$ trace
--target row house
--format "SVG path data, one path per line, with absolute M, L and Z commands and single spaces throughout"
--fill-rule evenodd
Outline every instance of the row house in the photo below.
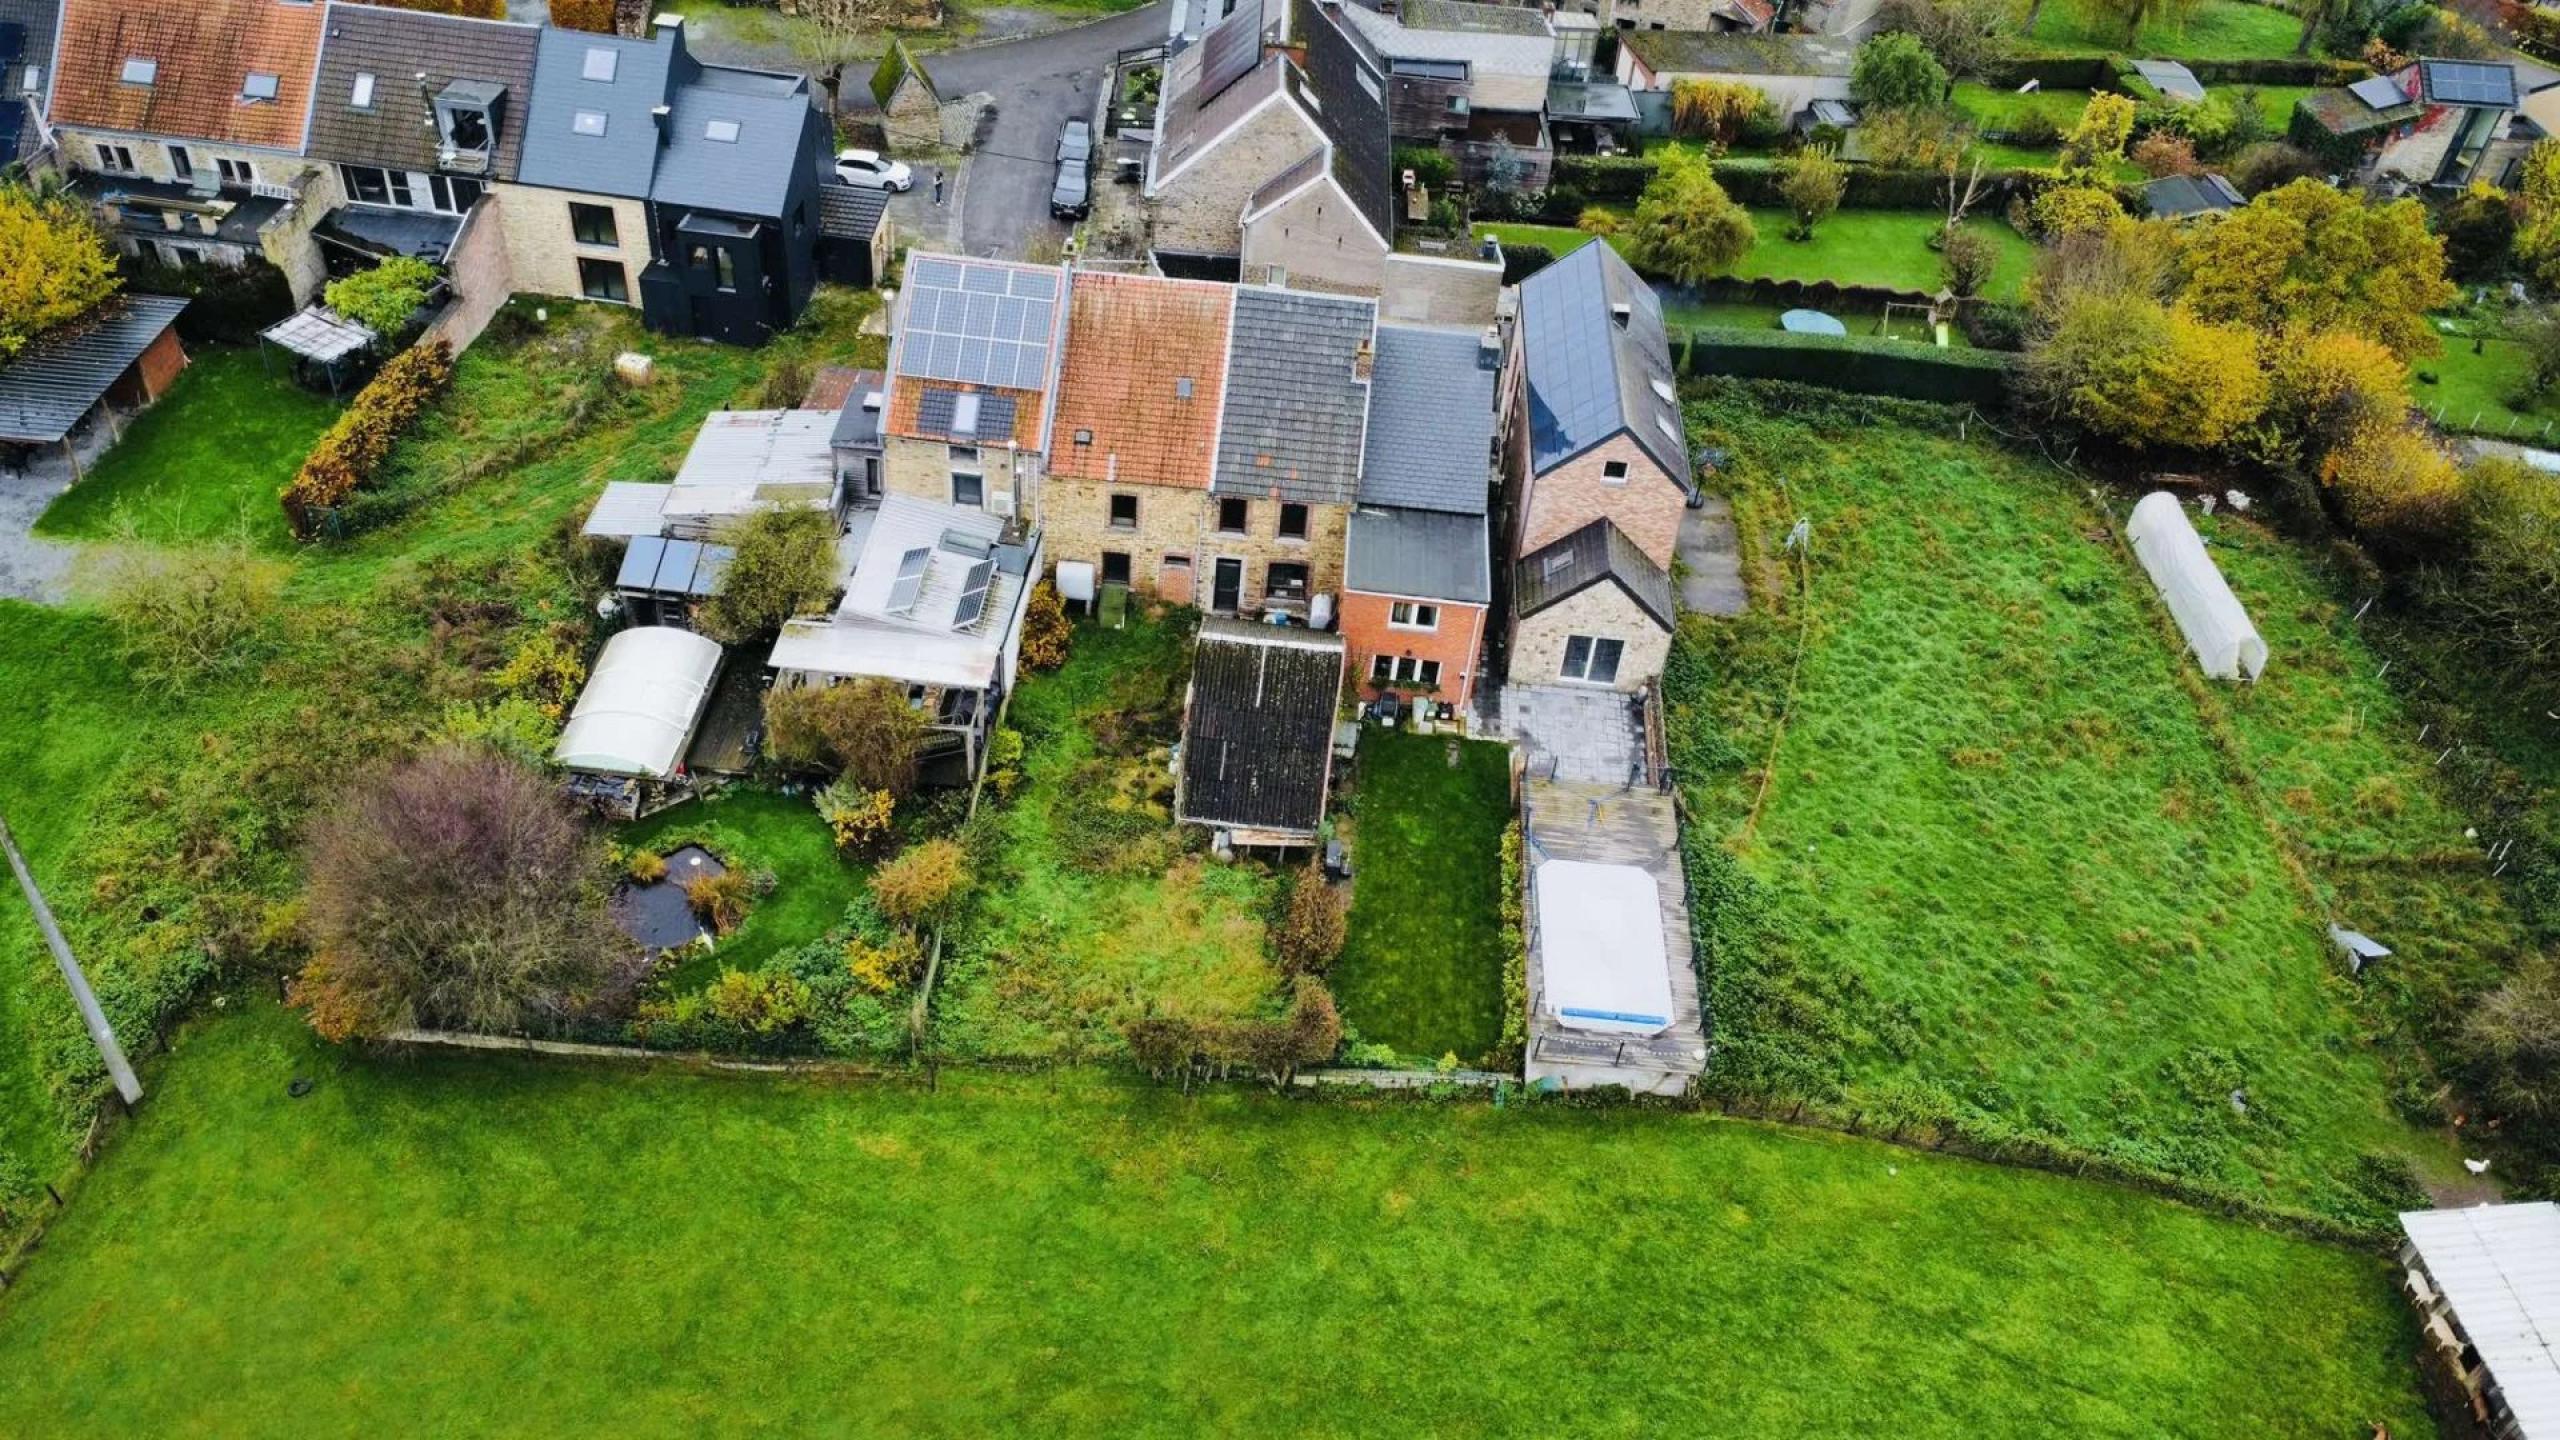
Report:
M 888 493 L 1011 517 L 1035 515 L 1051 430 L 1049 412 L 1069 275 L 1058 267 L 917 252 L 909 256 L 897 302 L 886 392 L 854 388 L 838 431 L 852 499 L 859 506 Z
M 59 21 L 60 0 L 0 0 L 0 172 L 27 165 L 43 150 L 46 140 L 42 116 L 51 74 L 52 47 Z
M 1385 73 L 1391 134 L 1396 145 L 1439 146 L 1455 159 L 1460 177 L 1470 185 L 1531 192 L 1545 189 L 1552 167 L 1552 148 L 1545 118 L 1548 87 L 1558 64 L 1559 42 L 1550 18 L 1535 8 L 1457 0 L 1402 0 L 1391 17 L 1355 4 L 1328 7 L 1344 21 L 1375 68 Z

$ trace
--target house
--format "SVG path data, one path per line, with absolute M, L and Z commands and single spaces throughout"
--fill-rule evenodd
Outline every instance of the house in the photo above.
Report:
M 2210 173 L 2196 176 L 2176 175 L 2165 176 L 2149 181 L 2143 188 L 2146 210 L 2155 217 L 2180 219 L 2220 213 L 2246 205 L 2246 198 L 2225 176 Z
M 1631 91 L 1598 65 L 1597 55 L 1601 25 L 1593 16 L 1577 11 L 1558 11 L 1546 17 L 1557 38 L 1557 50 L 1544 104 L 1553 146 L 1559 153 L 1608 153 L 1632 144 L 1640 118 Z
M 1341 637 L 1308 630 L 1210 618 L 1201 623 L 1186 702 L 1175 806 L 1177 820 L 1211 827 L 1219 847 L 1312 845 L 1319 834 L 1329 802 L 1333 723 L 1342 687 L 1344 652 Z
M 1460 0 L 1404 0 L 1393 18 L 1355 4 L 1333 7 L 1376 70 L 1385 75 L 1390 132 L 1397 145 L 1437 146 L 1450 154 L 1466 184 L 1529 192 L 1544 190 L 1552 167 L 1552 149 L 1545 121 L 1550 80 L 1558 67 L 1559 45 L 1552 23 L 1537 9 Z
M 1515 561 L 1510 590 L 1508 673 L 1513 684 L 1597 686 L 1623 691 L 1637 691 L 1662 672 L 1676 623 L 1671 577 L 1610 520 L 1601 517 Z
M 94 415 L 116 431 L 118 411 L 134 412 L 156 401 L 189 363 L 174 326 L 189 302 L 184 298 L 126 294 L 111 298 L 83 316 L 34 338 L 0 369 L 0 453 L 61 446 L 75 480 L 79 474 L 78 433 Z
M 909 254 L 897 306 L 880 443 L 887 492 L 1008 516 L 1035 513 L 1050 430 L 1046 419 L 1065 307 L 1067 273 L 1061 268 L 918 252 Z
M 1215 473 L 1205 509 L 1200 605 L 1215 615 L 1249 611 L 1321 623 L 1314 600 L 1339 590 L 1347 517 L 1357 497 L 1374 356 L 1377 303 L 1366 298 L 1240 286 L 1235 291 Z
M 308 303 L 325 277 L 309 231 L 338 202 L 334 176 L 301 154 L 327 7 L 266 0 L 64 0 L 45 111 L 55 129 L 58 157 L 125 253 L 169 264 L 237 264 L 260 256 L 282 268 L 298 303 Z
M 53 44 L 60 17 L 60 0 L 0 0 L 0 172 L 26 164 L 45 148 L 44 104 L 50 78 Z
M 1488 499 L 1494 472 L 1500 344 L 1477 331 L 1380 325 L 1357 505 L 1348 523 L 1343 596 L 1338 614 L 1352 672 L 1367 694 L 1421 693 L 1463 710 L 1473 702 L 1493 594 Z
M 720 645 L 705 637 L 673 627 L 641 626 L 616 633 L 603 646 L 554 748 L 553 761 L 568 773 L 567 793 L 611 816 L 628 820 L 673 803 L 691 792 L 686 755 L 712 695 L 724 653 Z
M 2510 137 L 2522 99 L 2514 65 L 2504 62 L 2422 58 L 2388 79 L 2395 90 L 2421 107 L 2416 119 L 2386 137 L 2374 157 L 2372 169 L 2375 178 L 2460 190 L 2475 182 L 2503 184 L 2527 143 Z
M 884 371 L 856 370 L 844 376 L 844 394 L 829 441 L 839 495 L 845 504 L 876 505 L 886 492 L 886 433 L 888 378 Z
M 1839 36 L 1816 34 L 1761 34 L 1638 30 L 1621 35 L 1617 63 L 1617 78 L 1634 92 L 1666 94 L 1678 80 L 1712 79 L 1749 85 L 1767 95 L 1783 119 L 1789 121 L 1820 100 L 1848 101 L 1856 44 Z
M 911 703 L 929 717 L 931 732 L 924 758 L 928 774 L 963 784 L 980 770 L 994 717 L 1017 676 L 1022 619 L 1042 561 L 1040 535 L 1018 519 L 1000 519 L 985 511 L 894 494 L 853 515 L 847 543 L 855 558 L 843 582 L 843 599 L 831 615 L 787 621 L 767 660 L 778 686 L 789 688 L 876 679 L 903 686 Z
M 2411 1212 L 2399 1216 L 2405 1238 L 2399 1249 L 2403 1287 L 2417 1310 L 2422 1328 L 2421 1368 L 2441 1414 L 2467 1414 L 2472 1422 L 2463 1433 L 2499 1440 L 2545 1440 L 2560 1435 L 2560 1207 L 2544 1202 Z

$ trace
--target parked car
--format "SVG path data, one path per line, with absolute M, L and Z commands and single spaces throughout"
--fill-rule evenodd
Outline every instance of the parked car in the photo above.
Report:
M 1083 119 L 1070 119 L 1062 128 L 1056 151 L 1056 175 L 1050 206 L 1053 216 L 1065 220 L 1080 220 L 1089 213 L 1092 157 L 1092 133 L 1090 123 Z
M 903 192 L 913 189 L 914 177 L 909 166 L 872 150 L 848 149 L 837 154 L 834 167 L 837 179 L 846 185 Z

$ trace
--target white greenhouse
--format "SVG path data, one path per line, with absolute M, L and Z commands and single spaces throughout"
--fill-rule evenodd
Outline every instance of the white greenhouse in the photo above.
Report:
M 2257 680 L 2268 661 L 2267 645 L 2217 567 L 2176 496 L 2162 490 L 2145 496 L 2135 507 L 2127 527 L 2127 539 L 2162 596 L 2203 670 L 2214 678 Z
M 638 627 L 614 635 L 603 648 L 558 743 L 554 759 L 569 771 L 661 781 L 675 775 L 710 696 L 722 656 L 721 646 L 702 635 L 671 627 Z

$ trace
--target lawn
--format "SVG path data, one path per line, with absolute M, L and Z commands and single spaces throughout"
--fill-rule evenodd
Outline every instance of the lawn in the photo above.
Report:
M 2555 422 L 2560 422 L 2560 397 L 2545 395 L 2519 407 L 2512 403 L 2530 368 L 2525 349 L 2515 341 L 2483 336 L 2476 354 L 2473 339 L 2461 335 L 2445 335 L 2441 353 L 2414 361 L 2409 386 L 2413 401 L 2441 426 L 2452 431 L 2513 438 L 2526 443 L 2549 444 Z
M 686 802 L 621 830 L 616 839 L 627 848 L 667 849 L 707 837 L 720 849 L 734 851 L 748 869 L 772 871 L 777 881 L 773 892 L 757 901 L 740 927 L 712 951 L 689 954 L 669 979 L 671 990 L 695 989 L 725 969 L 757 970 L 776 952 L 816 939 L 839 921 L 845 907 L 863 893 L 869 867 L 840 858 L 830 829 L 807 796 L 788 796 L 765 790 L 733 790 L 708 798 Z
M 244 533 L 266 548 L 282 550 L 291 544 L 277 497 L 338 411 L 337 401 L 296 386 L 254 351 L 207 345 L 192 351 L 191 364 L 164 398 L 134 421 L 123 439 L 47 510 L 35 526 L 39 534 L 82 539 L 112 539 L 129 523 L 137 539 L 176 544 Z
M 1081 1071 L 1025 1076 L 946 1070 L 937 1088 L 545 1066 L 485 1056 L 376 1060 L 319 1049 L 296 1020 L 261 1006 L 196 1027 L 155 1079 L 158 1097 L 0 1303 L 0 1433 L 34 1435 L 401 1433 L 1123 1435 L 1230 1433 L 1920 1436 L 2318 1436 L 2429 1433 L 2407 1358 L 2417 1339 L 2380 1258 L 2282 1237 L 2109 1187 L 1711 1117 L 1538 1103 L 1290 1102 L 1239 1086 L 1190 1098 Z
M 1731 273 L 1738 278 L 1829 282 L 1933 293 L 1943 284 L 1938 253 L 1927 247 L 1927 238 L 1943 221 L 1926 211 L 1844 209 L 1823 223 L 1809 243 L 1786 239 L 1789 217 L 1779 210 L 1751 210 L 1759 240 Z M 1965 223 L 1994 240 L 2000 251 L 1999 267 L 1986 293 L 1993 299 L 2016 299 L 2020 294 L 2035 251 L 2032 242 L 2001 220 L 1976 216 Z M 1578 249 L 1593 237 L 1572 227 L 1517 223 L 1478 224 L 1478 233 L 1491 233 L 1506 242 L 1542 245 L 1560 257 Z
M 1366 727 L 1359 742 L 1354 795 L 1354 897 L 1346 946 L 1330 978 L 1344 1021 L 1365 1041 L 1388 1044 L 1407 1056 L 1455 1055 L 1470 1065 L 1497 1050 L 1502 1039 L 1503 969 L 1509 959 L 1500 930 L 1500 844 L 1511 814 L 1508 747 Z
M 2262 810 L 2242 778 L 2293 766 L 2321 772 L 2319 796 L 2409 788 L 2402 845 L 2458 848 L 2461 829 L 2390 742 L 2336 742 L 2337 709 L 2275 687 L 2228 702 L 2195 680 L 2145 581 L 2110 537 L 2122 518 L 2094 509 L 2084 486 L 2026 459 L 1855 403 L 1809 423 L 1770 416 L 1732 387 L 1712 387 L 1692 422 L 1748 460 L 1729 472 L 1737 509 L 1767 555 L 1800 519 L 1811 526 L 1812 592 L 1722 631 L 1689 630 L 1670 681 L 1695 844 L 1722 844 L 1741 858 L 1746 894 L 1701 913 L 1725 1065 L 1737 1084 L 1782 1074 L 1860 1105 L 1919 1099 L 2288 1203 L 2379 1219 L 2364 1156 L 2403 1156 L 2431 1176 L 2447 1168 L 2444 1144 L 2391 1112 L 2386 1060 L 2364 1041 L 2351 987 L 2331 966 L 2312 880 L 2296 872 L 2281 817 Z M 2255 705 L 2253 725 L 2299 747 L 2282 762 L 2224 738 L 2224 703 Z M 2308 669 L 2349 663 L 2306 634 L 2277 663 Z M 2302 578 L 2270 612 L 2311 603 Z
M 2084 90 L 2044 89 L 2023 93 L 2007 87 L 1994 87 L 1975 82 L 1961 82 L 1954 87 L 1953 103 L 1986 130 L 2012 131 L 2031 115 L 2040 114 L 2051 120 L 2057 130 L 2067 135 L 2080 118 L 2091 93 Z M 2216 85 L 2210 91 L 2256 89 L 2260 109 L 2274 135 L 2281 135 L 2289 122 L 2295 102 L 2316 87 L 2263 85 L 2247 87 Z M 2044 152 L 2045 158 L 2039 164 L 2049 167 L 2053 162 L 2052 152 Z M 2139 178 L 2139 172 L 2125 167 L 2132 178 Z
M 2099 0 L 2045 0 L 2034 32 L 2023 40 L 2023 47 L 2041 54 L 2108 54 L 2192 60 L 2226 60 L 2291 57 L 2300 38 L 2301 20 L 2283 9 L 2241 0 L 2203 0 L 2183 22 L 2165 18 L 2150 21 L 2130 45 L 2123 26 Z

